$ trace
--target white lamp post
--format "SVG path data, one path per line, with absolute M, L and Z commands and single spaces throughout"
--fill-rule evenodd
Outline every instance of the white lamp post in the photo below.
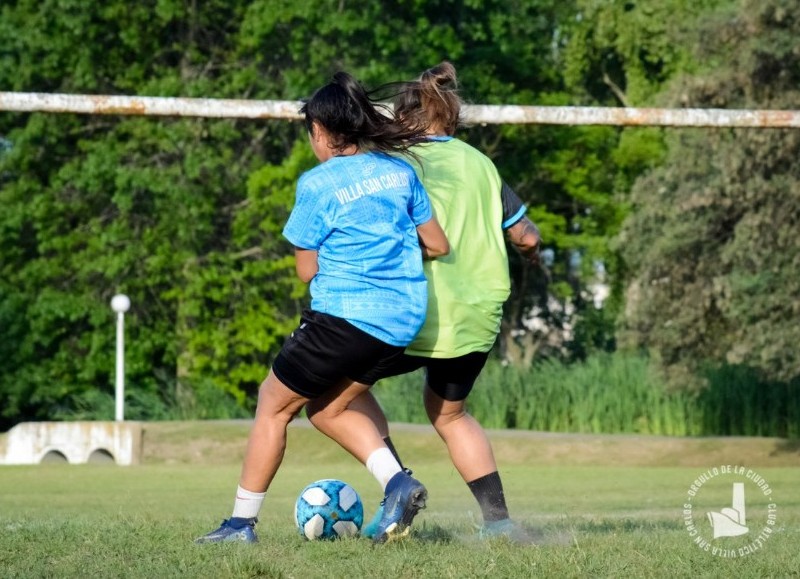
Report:
M 130 309 L 130 299 L 125 294 L 118 294 L 113 297 L 111 301 L 111 307 L 117 314 L 116 339 L 116 366 L 115 399 L 116 404 L 115 421 L 124 421 L 124 313 Z

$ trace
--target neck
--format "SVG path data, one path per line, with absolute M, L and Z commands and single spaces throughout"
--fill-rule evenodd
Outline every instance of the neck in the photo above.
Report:
M 435 124 L 436 125 L 431 125 L 427 128 L 426 132 L 426 136 L 439 137 L 450 136 L 444 129 L 441 125 Z
M 344 147 L 336 151 L 335 156 L 349 156 L 354 155 L 360 152 L 360 149 L 356 145 L 352 144 Z

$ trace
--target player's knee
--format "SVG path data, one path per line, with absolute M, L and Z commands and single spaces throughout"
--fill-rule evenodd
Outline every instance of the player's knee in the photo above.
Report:
M 310 422 L 316 427 L 326 424 L 328 421 L 335 420 L 345 409 L 336 404 L 328 403 L 329 404 L 322 403 L 316 400 L 310 400 L 306 406 L 306 414 Z
M 466 416 L 466 411 L 463 404 L 457 404 L 450 403 L 446 404 L 426 406 L 427 415 L 432 425 L 436 428 L 444 427 Z

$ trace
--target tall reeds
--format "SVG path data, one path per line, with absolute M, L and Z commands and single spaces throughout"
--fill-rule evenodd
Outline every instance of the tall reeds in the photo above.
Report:
M 511 428 L 542 431 L 586 433 L 629 433 L 678 436 L 723 435 L 770 436 L 794 438 L 800 436 L 800 386 L 796 384 L 770 384 L 759 381 L 756 375 L 746 369 L 726 366 L 707 373 L 709 388 L 699 393 L 668 390 L 644 357 L 619 353 L 593 356 L 584 362 L 566 365 L 556 361 L 542 361 L 527 369 L 520 369 L 490 360 L 478 380 L 468 402 L 468 410 L 487 428 Z M 424 374 L 417 372 L 381 382 L 373 390 L 392 421 L 427 423 L 421 399 Z

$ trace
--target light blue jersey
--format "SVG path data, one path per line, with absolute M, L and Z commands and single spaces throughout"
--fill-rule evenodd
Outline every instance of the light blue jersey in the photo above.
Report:
M 319 270 L 311 283 L 312 309 L 345 319 L 363 331 L 391 345 L 406 346 L 412 341 L 424 322 L 427 308 L 427 288 L 416 227 L 430 220 L 433 214 L 426 192 L 409 163 L 378 153 L 367 153 L 348 156 L 334 157 L 302 175 L 298 182 L 295 205 L 283 231 L 284 236 L 296 247 L 318 251 Z

